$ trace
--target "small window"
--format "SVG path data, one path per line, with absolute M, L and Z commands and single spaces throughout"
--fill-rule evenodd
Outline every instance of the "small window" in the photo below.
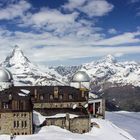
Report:
M 53 99 L 53 95 L 50 95 L 50 99 L 52 100 Z
M 4 103 L 6 102 L 2 103 L 2 107 L 5 109 L 8 109 L 8 103 Z
M 14 121 L 14 128 L 16 128 L 16 121 Z
M 54 87 L 54 92 L 58 92 L 58 87 Z
M 82 92 L 82 98 L 86 97 L 85 96 L 85 92 L 83 90 Z
M 27 127 L 27 121 L 25 121 L 24 124 L 25 127 Z
M 54 98 L 58 99 L 58 87 L 54 87 Z
M 21 134 L 24 135 L 24 133 Z
M 1 115 L 0 113 L 0 117 L 1 119 Z
M 17 129 L 19 126 L 19 121 L 17 121 Z
M 26 117 L 26 113 L 25 112 L 24 117 Z
M 22 120 L 21 125 L 21 127 L 24 128 L 24 122 Z
M 43 100 L 44 98 L 44 96 L 42 95 L 40 95 L 40 100 Z
M 63 99 L 63 95 L 59 95 L 59 99 L 62 100 Z
M 34 98 L 37 99 L 37 89 L 35 89 L 34 94 Z
M 25 135 L 27 135 L 27 132 L 25 132 Z
M 70 100 L 74 98 L 73 97 L 70 93 L 69 98 Z

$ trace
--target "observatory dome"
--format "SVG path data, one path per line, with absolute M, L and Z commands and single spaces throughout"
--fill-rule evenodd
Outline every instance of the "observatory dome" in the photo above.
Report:
M 78 71 L 78 72 L 74 74 L 71 80 L 71 82 L 89 82 L 90 80 L 90 79 L 87 73 L 83 71 Z
M 6 69 L 2 68 L 0 68 L 0 82 L 11 82 L 13 78 L 12 79 L 12 75 L 11 72 Z
M 10 71 L 4 68 L 0 68 L 0 91 L 7 89 L 13 86 L 13 80 L 12 75 Z

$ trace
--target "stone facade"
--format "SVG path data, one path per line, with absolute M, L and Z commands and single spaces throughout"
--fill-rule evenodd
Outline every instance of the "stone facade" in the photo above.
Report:
M 91 122 L 89 116 L 80 116 L 72 118 L 71 119 L 67 113 L 66 117 L 54 118 L 46 118 L 45 125 L 50 126 L 48 125 L 53 125 L 58 126 L 62 128 L 66 129 L 74 133 L 78 133 L 83 134 L 81 133 L 89 132 L 91 128 L 90 126 Z
M 32 112 L 1 112 L 0 115 L 0 134 L 12 134 L 10 133 L 17 135 L 22 135 L 31 134 L 33 133 L 32 122 Z
M 77 133 L 85 133 L 90 131 L 91 129 L 90 125 L 91 123 L 89 116 L 82 116 L 84 117 L 81 116 L 79 117 L 75 117 L 77 118 L 70 119 L 70 129 L 68 129 L 72 132 Z
M 58 102 L 54 103 L 34 103 L 34 107 L 32 108 L 37 109 L 38 109 L 41 108 L 39 109 L 44 108 L 72 108 L 75 104 L 77 108 L 78 107 L 83 106 L 87 103 L 85 102 Z
M 104 100 L 100 99 L 92 100 L 94 101 L 89 101 L 88 96 L 88 92 L 87 90 L 82 88 L 78 89 L 72 87 L 66 86 L 37 86 L 33 86 L 31 87 L 13 87 L 10 89 L 1 92 L 0 95 L 0 134 L 9 134 L 22 135 L 31 134 L 33 133 L 33 116 L 32 114 L 33 110 L 40 112 L 42 115 L 46 116 L 46 119 L 44 123 L 39 125 L 39 126 L 48 125 L 55 125 L 68 130 L 75 133 L 84 133 L 90 131 L 91 125 L 91 121 L 89 112 L 88 108 L 88 104 L 92 104 L 92 115 L 96 117 L 96 115 L 99 115 L 104 117 L 105 108 Z M 64 114 L 65 117 L 55 118 L 58 114 Z M 72 114 L 77 116 L 72 118 L 70 117 Z M 28 91 L 28 94 L 24 93 L 24 91 Z M 95 107 L 98 103 L 100 106 Z M 35 127 L 37 125 L 35 124 L 34 124 Z M 48 117 L 51 116 L 50 118 Z

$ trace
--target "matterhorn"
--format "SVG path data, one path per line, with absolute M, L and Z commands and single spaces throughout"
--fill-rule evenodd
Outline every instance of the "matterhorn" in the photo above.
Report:
M 14 80 L 14 84 L 18 86 L 24 85 L 28 86 L 26 85 L 63 85 L 63 83 L 57 79 L 56 79 L 46 72 L 46 73 L 42 71 L 39 67 L 30 62 L 30 60 L 25 56 L 23 52 L 20 48 L 20 47 L 16 45 L 13 50 L 11 54 L 8 55 L 4 61 L 4 62 L 1 63 L 1 66 L 6 68 L 11 71 Z

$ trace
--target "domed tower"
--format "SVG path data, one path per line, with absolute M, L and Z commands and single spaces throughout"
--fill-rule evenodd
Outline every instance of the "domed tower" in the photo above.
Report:
M 10 71 L 4 68 L 0 68 L 0 91 L 5 90 L 3 89 L 7 89 L 13 86 L 13 79 L 12 75 Z
M 70 86 L 81 89 L 85 89 L 89 90 L 90 79 L 87 73 L 83 71 L 79 71 L 75 73 L 72 77 L 71 81 L 70 82 Z

